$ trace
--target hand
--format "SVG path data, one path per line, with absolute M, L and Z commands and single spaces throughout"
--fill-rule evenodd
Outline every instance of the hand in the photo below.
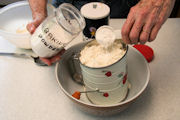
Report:
M 28 32 L 29 31 L 32 35 L 36 29 L 46 17 L 46 14 L 38 14 L 38 13 L 34 15 L 33 20 L 31 23 L 27 24 L 26 29 L 27 27 Z
M 29 4 L 32 12 L 33 21 L 26 26 L 27 30 L 32 34 L 33 34 L 35 30 L 41 23 L 46 17 L 47 15 L 47 6 L 46 8 L 47 4 L 47 0 L 29 0 Z
M 148 41 L 150 42 L 154 40 L 156 38 L 157 34 L 160 29 L 162 25 L 166 20 L 169 16 L 171 12 L 174 5 L 175 0 L 141 0 L 138 4 L 131 8 L 131 9 L 128 15 L 127 19 L 124 24 L 121 33 L 122 31 L 122 38 L 125 43 L 130 44 L 136 44 L 139 42 L 141 43 L 139 44 L 144 44 Z
M 42 61 L 49 66 L 50 66 L 54 63 L 60 60 L 61 56 L 65 51 L 65 49 L 62 49 L 58 54 L 50 58 L 44 58 L 40 57 L 41 62 Z

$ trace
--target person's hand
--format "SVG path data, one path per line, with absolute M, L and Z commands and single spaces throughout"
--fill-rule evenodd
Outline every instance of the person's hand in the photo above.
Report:
M 29 23 L 28 23 L 26 27 L 28 31 L 32 34 L 34 33 L 36 29 L 46 17 L 46 14 L 44 14 L 36 13 L 33 18 L 33 21 Z
M 47 16 L 47 6 L 46 8 L 47 4 L 47 0 L 29 0 L 29 4 L 32 12 L 32 15 L 33 21 L 28 24 L 27 25 L 26 27 L 28 31 L 32 34 L 33 34 L 36 29 Z
M 26 27 L 28 31 L 32 34 L 34 33 L 36 29 L 43 21 L 47 16 L 47 10 L 46 6 L 47 2 L 46 0 L 29 0 L 30 5 L 32 12 L 33 21 L 28 24 L 27 25 Z M 44 58 L 40 57 L 41 62 L 42 61 L 49 66 L 56 62 L 56 61 L 60 60 L 61 56 L 65 51 L 65 49 L 62 50 L 56 55 L 50 58 Z
M 65 51 L 65 49 L 62 49 L 59 53 L 54 56 L 50 58 L 44 58 L 40 57 L 41 62 L 42 61 L 49 66 L 50 66 L 54 63 L 60 60 L 61 56 Z
M 131 8 L 126 21 L 125 22 L 122 28 L 122 38 L 125 43 L 130 44 L 138 44 L 136 43 L 140 42 L 140 44 L 144 44 L 148 41 L 150 42 L 154 40 L 156 37 L 158 32 L 162 25 L 166 20 L 169 16 L 171 12 L 174 5 L 175 0 L 141 0 L 138 4 Z

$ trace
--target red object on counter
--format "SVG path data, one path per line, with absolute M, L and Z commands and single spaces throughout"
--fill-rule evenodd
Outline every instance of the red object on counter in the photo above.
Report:
M 152 48 L 146 45 L 143 45 L 140 44 L 132 46 L 137 49 L 146 59 L 149 63 L 150 62 L 152 61 L 154 57 L 154 53 Z

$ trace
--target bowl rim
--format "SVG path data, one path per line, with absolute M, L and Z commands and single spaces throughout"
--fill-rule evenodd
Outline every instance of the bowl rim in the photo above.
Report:
M 136 51 L 136 53 L 140 55 L 142 57 L 143 57 L 144 60 L 146 64 L 147 70 L 147 76 L 146 81 L 144 85 L 138 93 L 136 94 L 131 98 L 122 102 L 110 105 L 98 105 L 87 103 L 83 101 L 81 101 L 73 97 L 63 88 L 59 81 L 58 76 L 58 72 L 57 74 L 58 70 L 59 62 L 56 63 L 55 70 L 55 74 L 56 80 L 58 83 L 63 92 L 70 98 L 76 102 L 83 105 L 87 105 L 91 107 L 102 108 L 107 108 L 120 106 L 131 102 L 140 96 L 146 88 L 149 82 L 150 78 L 150 70 L 149 65 L 147 61 L 141 53 L 137 50 L 131 46 L 128 46 L 131 48 Z M 85 43 L 83 42 L 81 43 L 75 45 L 75 46 L 80 44 Z

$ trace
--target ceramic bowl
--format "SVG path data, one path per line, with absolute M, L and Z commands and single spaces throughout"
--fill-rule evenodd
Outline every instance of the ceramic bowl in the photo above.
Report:
M 60 87 L 64 93 L 70 100 L 72 102 L 81 110 L 90 114 L 103 116 L 106 115 L 110 115 L 118 113 L 122 111 L 126 108 L 138 98 L 143 92 L 147 86 L 149 81 L 150 76 L 150 72 L 148 64 L 144 57 L 134 48 L 130 46 L 129 45 L 129 50 L 127 54 L 128 76 L 128 79 L 131 85 L 131 86 L 129 90 L 127 98 L 123 101 L 116 104 L 108 105 L 96 105 L 90 102 L 87 97 L 85 93 L 82 93 L 80 98 L 79 100 L 71 96 L 76 91 L 84 91 L 84 87 L 73 80 L 70 74 L 71 74 L 69 70 L 68 64 L 68 60 L 70 59 L 72 54 L 75 52 L 79 52 L 82 48 L 87 42 L 81 42 L 83 43 L 76 44 L 76 45 L 69 48 L 62 57 L 62 58 L 56 65 L 55 72 L 57 81 Z
M 27 1 L 19 1 L 21 2 L 16 2 L 8 5 L 0 9 L 0 36 L 4 37 L 7 40 L 13 44 L 17 47 L 27 49 L 31 49 L 30 40 L 30 36 L 31 36 L 26 29 L 26 25 L 30 22 L 32 21 L 32 15 L 31 10 Z M 48 15 L 53 14 L 54 7 L 52 5 L 48 4 L 47 8 L 48 12 Z

